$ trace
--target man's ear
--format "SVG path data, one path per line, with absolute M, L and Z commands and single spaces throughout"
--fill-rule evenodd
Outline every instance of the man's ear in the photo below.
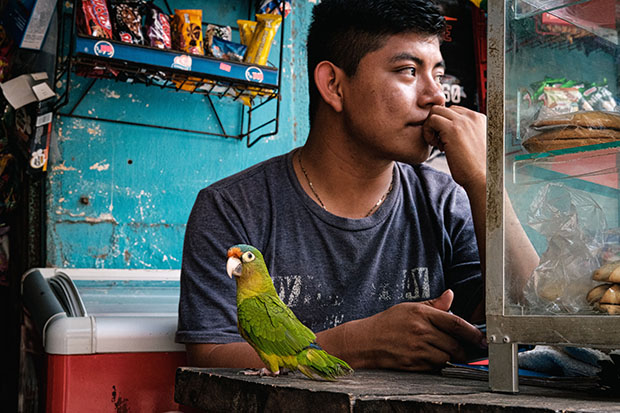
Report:
M 314 76 L 316 86 L 322 98 L 334 111 L 339 112 L 343 110 L 343 104 L 342 81 L 345 75 L 341 68 L 328 61 L 322 61 L 315 67 Z

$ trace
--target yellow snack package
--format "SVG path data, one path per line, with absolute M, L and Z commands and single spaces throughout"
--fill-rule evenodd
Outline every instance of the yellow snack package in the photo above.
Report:
M 252 63 L 260 65 L 265 65 L 268 59 L 271 46 L 276 33 L 282 21 L 282 16 L 274 14 L 256 14 L 257 24 L 253 36 L 246 53 L 244 61 L 248 63 Z
M 187 52 L 191 54 L 204 55 L 204 48 L 202 28 L 202 10 L 198 9 L 194 9 L 180 10 L 176 9 L 172 23 L 172 29 L 173 47 L 174 49 Z
M 247 20 L 237 20 L 239 31 L 240 39 L 240 43 L 246 46 L 249 46 L 256 27 L 258 22 Z

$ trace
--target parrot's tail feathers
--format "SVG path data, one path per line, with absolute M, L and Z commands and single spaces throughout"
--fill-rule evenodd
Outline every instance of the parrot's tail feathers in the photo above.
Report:
M 316 345 L 311 345 L 299 354 L 298 359 L 298 370 L 308 377 L 314 379 L 318 377 L 322 379 L 332 381 L 339 377 L 345 376 L 353 373 L 353 369 L 344 361 L 336 357 L 329 354 Z

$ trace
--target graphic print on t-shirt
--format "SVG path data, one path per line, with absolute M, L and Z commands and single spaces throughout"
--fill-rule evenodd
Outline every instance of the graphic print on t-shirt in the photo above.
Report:
M 404 289 L 404 298 L 408 300 L 414 300 L 416 301 L 430 299 L 430 287 L 428 269 L 427 267 L 419 267 L 410 270 L 405 273 L 404 282 L 405 282 Z

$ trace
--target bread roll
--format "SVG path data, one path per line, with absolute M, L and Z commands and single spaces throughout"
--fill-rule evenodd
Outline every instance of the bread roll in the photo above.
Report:
M 595 287 L 590 290 L 587 295 L 586 299 L 589 304 L 594 304 L 600 302 L 600 301 L 602 297 L 605 293 L 613 284 L 607 283 L 606 284 L 602 284 Z
M 612 284 L 605 292 L 600 299 L 600 304 L 607 304 L 620 305 L 620 284 Z
M 612 315 L 616 315 L 620 314 L 620 305 L 608 304 L 599 304 L 599 307 L 598 305 L 600 311 L 605 312 Z
M 522 143 L 524 148 L 529 152 L 540 152 L 584 146 L 612 142 L 620 140 L 620 130 L 608 129 L 593 129 L 577 127 L 568 127 L 564 128 L 554 128 L 530 137 Z
M 606 128 L 620 130 L 620 113 L 600 111 L 581 111 L 540 120 L 529 126 L 536 129 L 552 126 L 577 126 L 595 128 Z
M 620 283 L 620 259 L 603 265 L 599 268 L 593 272 L 592 279 L 596 281 L 599 281 L 615 283 Z

